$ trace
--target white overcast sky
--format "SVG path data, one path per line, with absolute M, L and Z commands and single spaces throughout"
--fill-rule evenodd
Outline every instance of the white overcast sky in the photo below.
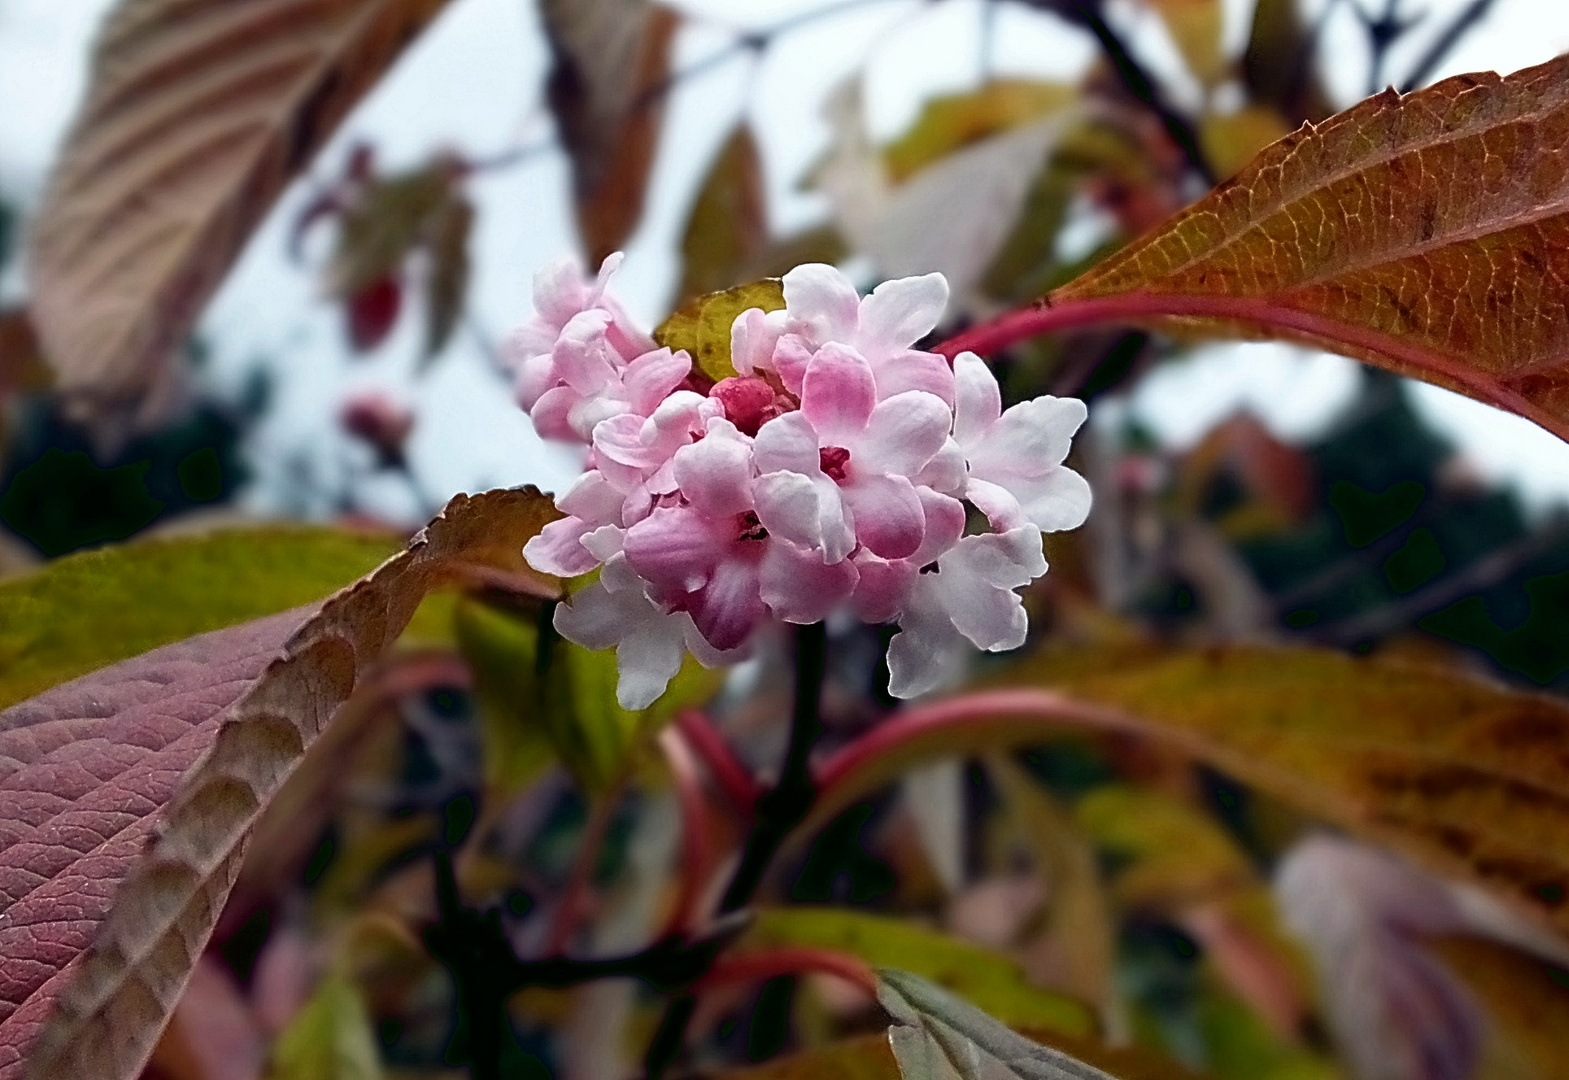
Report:
M 234 394 L 257 365 L 280 372 L 271 415 L 252 438 L 256 509 L 285 510 L 283 462 L 306 455 L 333 478 L 364 464 L 331 422 L 339 401 L 354 387 L 381 386 L 413 403 L 420 417 L 410 454 L 422 488 L 436 495 L 527 481 L 558 489 L 578 468 L 572 454 L 538 444 L 471 336 L 464 334 L 428 377 L 412 379 L 419 320 L 407 313 L 394 339 L 369 359 L 347 360 L 337 312 L 316 297 L 310 274 L 284 258 L 284 237 L 305 196 L 297 184 L 258 233 L 200 325 L 214 352 L 207 385 L 218 394 Z M 828 140 L 817 108 L 828 88 L 866 62 L 868 103 L 875 134 L 889 136 L 909 122 L 923 97 L 973 86 L 983 75 L 981 0 L 885 0 L 812 25 L 779 40 L 760 66 L 738 58 L 683 86 L 671 101 L 660 154 L 646 222 L 632 241 L 616 287 L 635 313 L 650 321 L 663 314 L 678 273 L 675 249 L 691 193 L 714 151 L 743 109 L 761 129 L 774 225 L 782 231 L 819 220 L 825 208 L 795 184 Z M 442 145 L 480 157 L 550 134 L 538 97 L 548 58 L 529 0 L 456 0 L 353 115 L 313 167 L 318 176 L 336 171 L 350 141 L 369 139 L 389 166 L 414 164 Z M 1249 407 L 1282 435 L 1301 439 L 1321 430 L 1356 391 L 1359 371 L 1351 362 L 1268 345 L 1218 345 L 1158 371 L 1136 391 L 1128 407 L 1169 444 L 1187 445 L 1239 407 Z M 26 207 L 35 199 L 84 85 L 93 29 L 113 0 L 0 0 L 0 193 Z M 531 273 L 573 245 L 564 160 L 555 153 L 474 183 L 480 213 L 471 304 L 478 324 L 496 337 L 528 315 Z M 1516 486 L 1534 507 L 1569 502 L 1569 448 L 1528 422 L 1422 385 L 1413 396 L 1429 420 L 1451 434 L 1483 472 Z M 1452 56 L 1440 75 L 1485 69 L 1508 72 L 1569 50 L 1569 1 L 1497 0 L 1494 13 Z M 1049 19 L 1003 3 L 992 30 L 993 72 L 1073 78 L 1092 57 L 1091 43 Z M 690 64 L 725 46 L 736 26 L 760 27 L 824 6 L 825 0 L 682 0 L 681 9 L 702 14 L 678 38 L 678 66 Z M 1327 74 L 1342 102 L 1361 96 L 1366 69 L 1363 41 L 1342 0 L 1326 31 Z M 419 516 L 411 494 L 395 483 L 357 480 L 354 487 L 366 505 L 392 515 Z M 1127 23 L 1139 51 L 1157 67 L 1171 54 L 1160 28 L 1147 20 Z M 1227 0 L 1227 36 L 1238 48 L 1245 37 L 1253 0 Z M 1439 26 L 1464 0 L 1404 0 L 1407 11 L 1430 10 L 1422 29 Z M 1397 76 L 1427 39 L 1423 33 L 1391 61 Z M 14 269 L 0 290 L 13 297 L 25 288 Z

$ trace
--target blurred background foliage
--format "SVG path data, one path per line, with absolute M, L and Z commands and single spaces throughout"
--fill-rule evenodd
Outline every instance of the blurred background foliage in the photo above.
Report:
M 1328 834 L 1307 809 L 1153 740 L 1100 734 L 1056 738 L 1015 753 L 951 754 L 853 800 L 784 857 L 733 951 L 737 962 L 781 948 L 822 949 L 928 976 L 1006 1022 L 1129 1078 L 1207 1075 L 1226 1080 L 1553 1080 L 1569 1053 L 1569 948 L 1537 927 L 1383 851 Z M 518 955 L 625 952 L 679 915 L 682 807 L 653 737 L 683 708 L 704 704 L 745 768 L 766 772 L 782 748 L 788 648 L 781 637 L 727 677 L 692 667 L 646 715 L 613 706 L 613 660 L 552 638 L 546 605 L 502 587 L 428 599 L 387 672 L 364 737 L 336 763 L 330 798 L 274 810 L 210 949 L 148 1069 L 167 1080 L 451 1076 L 474 1064 L 476 1034 L 423 933 L 438 923 L 433 852 L 450 857 L 464 897 Z M 182 545 L 202 525 L 250 525 L 258 504 L 358 532 L 351 550 L 310 549 L 314 566 L 360 570 L 446 501 L 410 449 L 429 413 L 419 393 L 463 341 L 486 357 L 488 394 L 508 394 L 498 341 L 470 302 L 488 176 L 564 151 L 572 205 L 537 198 L 529 213 L 575 220 L 588 266 L 634 238 L 661 161 L 690 154 L 664 126 L 666 97 L 730 56 L 764 57 L 794 31 L 876 5 L 841 3 L 737 30 L 712 58 L 676 63 L 676 29 L 725 15 L 635 1 L 521 0 L 550 44 L 551 64 L 537 73 L 544 130 L 490 156 L 436 146 L 415 166 L 386 165 L 370 142 L 325 159 L 294 191 L 285 228 L 262 233 L 335 310 L 344 358 L 404 348 L 412 387 L 361 390 L 331 405 L 338 430 L 280 447 L 253 437 L 276 412 L 289 364 L 259 364 L 225 394 L 202 381 L 209 347 L 192 311 L 173 319 L 174 355 L 136 370 L 112 410 L 83 394 L 85 356 L 41 344 L 21 290 L 0 321 L 0 573 L 69 574 L 78 563 L 37 564 L 149 533 Z M 1183 446 L 1161 439 L 1132 404 L 1141 386 L 1203 343 L 1099 328 L 1035 341 L 994 359 L 1008 398 L 1072 393 L 1093 406 L 1072 463 L 1091 479 L 1098 505 L 1086 529 L 1049 539 L 1053 571 L 1028 598 L 1036 628 L 1029 655 L 976 660 L 980 681 L 1023 686 L 1059 651 L 1310 644 L 1559 694 L 1569 678 L 1569 516 L 1521 503 L 1419 414 L 1401 379 L 1367 370 L 1348 404 L 1306 438 L 1285 439 L 1244 409 Z M 868 288 L 882 278 L 940 268 L 955 286 L 951 329 L 1044 294 L 1183 207 L 1276 138 L 1337 108 L 1325 27 L 1347 24 L 1363 36 L 1367 88 L 1424 85 L 1499 3 L 1258 0 L 1234 49 L 1219 0 L 1013 0 L 970 5 L 983 28 L 1026 17 L 1091 58 L 1077 79 L 991 76 L 958 93 L 937 88 L 895 138 L 874 139 L 855 78 L 822 102 L 830 138 L 812 167 L 785 182 L 817 193 L 817 220 L 783 230 L 770 212 L 770 129 L 744 114 L 683 196 L 671 309 L 682 300 L 824 260 L 848 266 Z M 790 972 L 718 985 L 701 998 L 688 1066 L 738 1077 L 891 1076 L 880 1014 L 862 994 L 820 973 Z M 498 1055 L 504 1076 L 606 1080 L 631 1075 L 658 1016 L 654 994 L 623 979 L 512 995 Z M 888 717 L 879 668 L 886 631 L 835 625 L 825 712 L 830 752 Z M 295 596 L 286 555 L 247 577 L 216 572 L 208 595 Z M 239 183 L 218 195 L 214 215 L 255 228 L 288 176 L 262 194 Z M 715 851 L 735 839 L 745 814 L 718 783 L 706 791 Z M 0 261 L 21 260 L 22 213 L 0 198 Z M 40 291 L 73 271 L 33 266 Z M 159 604 L 156 580 L 123 603 Z M 401 494 L 367 499 L 367 479 Z M 0 661 L 23 652 L 0 633 Z

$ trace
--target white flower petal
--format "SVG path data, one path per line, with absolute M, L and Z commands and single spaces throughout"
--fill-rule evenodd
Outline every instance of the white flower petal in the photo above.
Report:
M 820 553 L 793 544 L 782 539 L 771 542 L 759 568 L 761 598 L 777 617 L 787 622 L 804 625 L 820 621 L 847 599 L 855 588 L 859 577 L 858 569 L 852 560 L 844 559 L 832 565 L 825 563 Z
M 1092 492 L 1089 484 L 1081 475 L 1063 466 L 1057 466 L 1043 476 L 1013 479 L 1008 484 L 1009 491 L 1018 499 L 1027 518 L 1044 533 L 1078 528 L 1086 520 L 1092 505 Z
M 680 448 L 672 459 L 675 479 L 683 495 L 703 514 L 716 518 L 734 516 L 752 507 L 752 458 L 749 439 L 741 435 L 727 420 L 717 419 L 710 422 L 707 436 L 700 441 Z
M 1088 416 L 1086 406 L 1078 399 L 1043 396 L 1011 406 L 981 437 L 965 444 L 968 450 L 972 472 L 993 479 L 1002 475 L 1041 475 L 1063 461 L 1070 447 L 1072 437 Z
M 1001 415 L 1001 395 L 997 380 L 987 365 L 974 353 L 964 352 L 954 359 L 955 389 L 955 416 L 953 432 L 955 439 L 968 450 Z
M 805 416 L 799 412 L 789 412 L 763 423 L 753 443 L 754 460 L 759 472 L 766 474 L 781 471 L 788 471 L 811 476 L 820 472 L 819 444 L 817 434 Z
M 857 326 L 860 299 L 853 285 L 834 267 L 826 264 L 805 264 L 796 267 L 785 274 L 782 281 L 783 293 L 789 317 L 787 327 L 790 331 L 803 334 L 816 346 L 831 341 L 847 342 L 853 339 Z
M 908 348 L 935 328 L 946 306 L 949 295 L 948 283 L 941 273 L 932 273 L 917 277 L 906 277 L 883 282 L 860 302 L 858 333 L 854 343 L 869 359 L 876 361 Z
M 947 443 L 953 413 L 939 397 L 922 391 L 910 391 L 883 400 L 872 409 L 865 431 L 853 444 L 851 463 L 856 472 L 866 469 L 909 477 L 916 476 Z

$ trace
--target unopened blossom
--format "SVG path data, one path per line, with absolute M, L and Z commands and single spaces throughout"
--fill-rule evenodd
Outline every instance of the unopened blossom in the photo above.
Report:
M 553 268 L 536 281 L 536 316 L 515 338 L 520 398 L 542 434 L 588 445 L 588 470 L 556 503 L 566 515 L 525 546 L 535 568 L 570 578 L 599 568 L 599 581 L 579 591 L 555 616 L 563 636 L 591 648 L 618 648 L 619 698 L 628 709 L 652 704 L 689 651 L 706 664 L 744 656 L 756 629 L 768 620 L 815 623 L 843 605 L 867 621 L 899 624 L 889 655 L 892 693 L 910 697 L 941 685 L 967 645 L 991 651 L 1016 648 L 1026 640 L 1027 619 L 1017 590 L 1045 572 L 1040 533 L 1079 525 L 1089 509 L 1089 487 L 1061 463 L 1086 412 L 1079 401 L 1043 397 L 1002 410 L 998 383 L 978 357 L 964 353 L 952 368 L 944 357 L 915 348 L 940 319 L 948 288 L 939 274 L 886 282 L 864 298 L 832 266 L 800 266 L 783 278 L 784 310 L 747 310 L 733 322 L 732 375 L 713 383 L 693 376 L 686 352 L 656 349 L 604 292 L 615 258 L 589 283 L 574 269 Z M 966 535 L 967 504 L 983 512 L 991 531 Z

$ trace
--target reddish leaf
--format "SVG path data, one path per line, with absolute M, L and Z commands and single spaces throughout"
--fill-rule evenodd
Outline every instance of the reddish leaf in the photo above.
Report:
M 594 265 L 621 246 L 640 220 L 662 119 L 671 45 L 680 18 L 673 10 L 644 0 L 545 0 L 540 7 L 555 59 L 548 86 L 549 102 L 572 164 L 578 222 L 584 251 Z
M 158 809 L 169 800 L 181 776 L 212 743 L 225 709 L 251 685 L 315 609 L 309 607 L 185 640 L 68 683 L 0 713 L 0 786 L 6 810 L 0 825 L 0 952 L 7 960 L 0 968 L 0 1078 L 20 1076 L 22 1056 L 67 980 L 61 970 L 88 945 L 109 908 L 116 888 L 152 837 Z
M 142 1066 L 175 1003 L 235 881 L 254 823 L 375 659 L 395 640 L 427 591 L 487 569 L 553 596 L 557 583 L 532 574 L 521 559 L 521 545 L 556 514 L 548 498 L 530 489 L 458 497 L 404 552 L 324 603 L 314 616 L 296 612 L 184 642 L 67 684 L 0 714 L 0 759 L 20 810 L 7 813 L 0 868 L 0 953 L 9 959 L 0 980 L 0 1079 L 21 1075 L 23 1052 L 29 1076 L 128 1077 Z
M 965 347 L 985 351 L 1034 333 L 1092 322 L 1123 321 L 1172 324 L 1210 334 L 1280 337 L 1328 348 L 1461 392 L 1525 416 L 1563 437 L 1569 437 L 1569 189 L 1563 139 L 1569 128 L 1569 56 L 1503 78 L 1490 73 L 1456 77 L 1406 97 L 1387 91 L 1315 127 L 1310 124 L 1262 152 L 1238 177 L 1030 310 L 1015 313 L 943 346 L 950 356 Z

